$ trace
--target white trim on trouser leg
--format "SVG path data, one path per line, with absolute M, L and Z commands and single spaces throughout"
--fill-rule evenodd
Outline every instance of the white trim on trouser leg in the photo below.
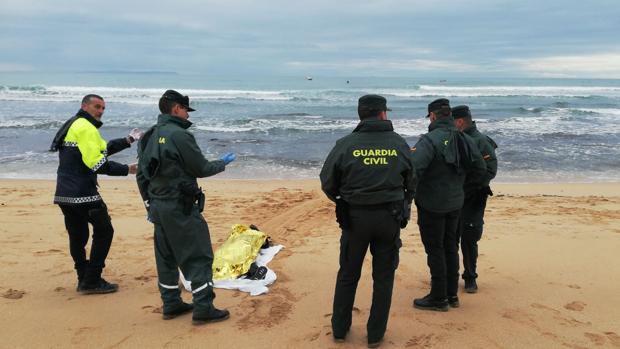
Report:
M 201 291 L 207 287 L 209 286 L 213 286 L 213 283 L 212 282 L 208 282 L 206 283 L 200 287 L 192 291 L 192 293 L 197 293 Z
M 166 285 L 160 282 L 159 281 L 159 285 L 164 288 L 167 289 L 177 289 L 180 287 L 177 285 L 172 286 L 170 285 Z

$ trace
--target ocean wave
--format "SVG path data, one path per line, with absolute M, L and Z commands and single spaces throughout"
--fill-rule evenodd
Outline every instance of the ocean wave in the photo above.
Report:
M 546 109 L 543 107 L 519 107 L 517 110 L 517 111 L 525 113 L 540 113 L 544 111 Z
M 610 116 L 620 116 L 620 109 L 612 108 L 573 108 L 572 111 L 576 112 L 580 112 L 586 114 L 594 114 Z
M 52 163 L 58 159 L 56 153 L 46 152 L 48 151 L 38 151 L 30 150 L 21 153 L 5 155 L 0 155 L 0 164 L 13 164 L 20 163 L 43 164 L 48 164 Z
M 354 104 L 359 96 L 368 93 L 376 93 L 399 99 L 413 98 L 454 97 L 530 97 L 587 98 L 599 97 L 620 98 L 620 87 L 594 86 L 446 86 L 421 85 L 403 88 L 378 89 L 374 88 L 352 90 L 348 89 L 310 89 L 306 90 L 292 89 L 282 90 L 220 89 L 181 89 L 182 93 L 190 96 L 192 101 L 199 104 L 203 102 L 221 102 L 241 100 L 305 103 L 349 105 Z M 90 93 L 100 94 L 108 101 L 135 104 L 155 104 L 166 89 L 158 88 L 87 86 L 54 86 L 32 85 L 19 86 L 5 85 L 0 87 L 0 100 L 15 101 L 63 102 L 74 101 L 80 101 L 83 96 Z M 559 104 L 555 107 L 565 107 L 565 105 Z
M 343 130 L 351 130 L 359 123 L 355 120 L 348 120 L 340 119 L 330 120 L 319 118 L 297 119 L 279 119 L 257 118 L 259 119 L 237 120 L 233 122 L 226 120 L 212 120 L 207 124 L 194 126 L 195 129 L 208 132 L 238 133 L 249 132 L 265 133 L 274 132 L 327 132 Z
M 415 89 L 382 89 L 377 93 L 399 97 L 507 97 L 581 97 L 586 98 L 598 96 L 620 98 L 620 87 L 592 86 L 443 86 L 421 85 Z
M 89 86 L 44 86 L 0 86 L 0 100 L 13 101 L 30 101 L 55 102 L 80 101 L 84 95 L 92 93 L 101 95 L 108 101 L 124 103 L 141 104 L 155 104 L 166 89 L 162 88 L 138 88 Z M 193 102 L 197 102 L 209 100 L 235 100 L 239 99 L 254 100 L 288 101 L 294 97 L 284 95 L 283 91 L 257 90 L 183 89 L 182 93 L 190 96 Z
M 29 119 L 21 119 L 19 120 L 8 120 L 0 122 L 0 129 L 45 129 L 56 129 L 62 126 L 63 122 L 57 121 L 41 121 Z

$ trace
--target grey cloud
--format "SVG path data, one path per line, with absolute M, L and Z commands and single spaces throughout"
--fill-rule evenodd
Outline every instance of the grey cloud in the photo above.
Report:
M 312 68 L 332 75 L 348 69 L 357 72 L 365 68 L 364 62 L 374 62 L 374 73 L 397 74 L 398 70 L 408 74 L 449 71 L 460 74 L 486 73 L 514 75 L 534 73 L 517 62 L 575 55 L 585 52 L 599 55 L 612 52 L 618 44 L 620 9 L 616 1 L 597 0 L 575 4 L 562 1 L 467 1 L 461 0 L 419 1 L 392 0 L 371 2 L 318 0 L 311 3 L 292 3 L 288 1 L 198 1 L 164 2 L 111 0 L 106 2 L 61 0 L 49 2 L 4 0 L 0 10 L 0 48 L 4 48 L 3 59 L 5 66 L 24 64 L 34 69 L 159 70 L 194 72 L 297 74 Z

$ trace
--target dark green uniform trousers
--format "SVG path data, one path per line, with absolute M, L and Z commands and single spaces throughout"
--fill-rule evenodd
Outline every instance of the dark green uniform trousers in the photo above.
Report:
M 369 245 L 373 257 L 372 262 L 373 291 L 371 308 L 367 326 L 368 342 L 372 343 L 382 339 L 386 330 L 391 302 L 395 271 L 398 265 L 399 255 L 399 249 L 401 245 L 400 234 L 400 225 L 387 205 L 380 205 L 371 207 L 359 206 L 349 208 L 350 220 L 350 228 L 342 230 L 340 242 L 340 267 L 337 276 L 333 308 L 332 322 L 333 336 L 337 338 L 344 338 L 351 325 L 354 300 L 364 258 Z
M 463 258 L 463 263 L 464 271 L 461 277 L 466 280 L 475 279 L 479 276 L 476 271 L 478 252 L 478 242 L 481 238 L 483 232 L 484 216 L 488 195 L 484 194 L 467 195 L 461 213 L 459 225 L 459 233 Z
M 182 204 L 178 199 L 160 200 L 155 199 L 150 202 L 149 215 L 154 224 L 154 238 L 155 256 L 161 297 L 164 305 L 164 312 L 174 309 L 182 300 L 180 295 L 178 267 L 182 271 L 186 279 L 191 281 L 195 314 L 209 312 L 213 307 L 213 300 L 215 296 L 213 289 L 212 274 L 213 252 L 207 223 L 195 205 L 192 210 L 190 215 L 185 215 L 182 211 Z
M 437 300 L 442 300 L 449 296 L 456 296 L 458 289 L 459 267 L 458 244 L 457 235 L 460 210 L 456 210 L 443 213 L 434 212 L 426 210 L 418 205 L 418 223 L 422 241 L 427 255 L 427 263 L 429 267 L 431 275 L 431 289 L 430 296 Z

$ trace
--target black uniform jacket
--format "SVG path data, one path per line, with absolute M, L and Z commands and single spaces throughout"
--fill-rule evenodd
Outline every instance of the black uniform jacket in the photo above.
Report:
M 463 206 L 464 196 L 463 186 L 467 176 L 473 185 L 479 185 L 484 181 L 486 173 L 486 165 L 474 142 L 470 137 L 456 129 L 453 117 L 437 119 L 429 125 L 429 132 L 421 137 L 412 149 L 413 161 L 419 180 L 416 191 L 415 203 L 429 211 L 441 213 L 457 210 Z
M 362 120 L 352 133 L 338 140 L 326 159 L 320 174 L 323 192 L 333 201 L 339 196 L 348 203 L 354 205 L 372 205 L 398 201 L 402 201 L 406 196 L 410 203 L 413 196 L 415 185 L 415 171 L 412 164 L 410 148 L 404 139 L 394 131 L 390 120 Z

